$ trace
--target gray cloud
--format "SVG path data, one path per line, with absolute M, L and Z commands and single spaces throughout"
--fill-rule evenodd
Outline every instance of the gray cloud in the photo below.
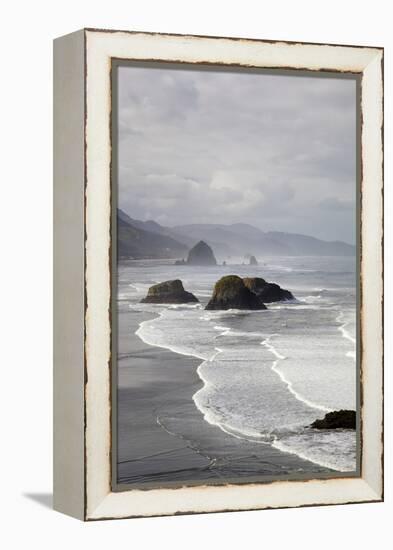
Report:
M 183 70 L 134 67 L 119 68 L 119 204 L 130 216 L 142 219 L 153 219 L 163 224 L 248 222 L 265 230 L 300 232 L 331 240 L 355 241 L 356 121 L 356 86 L 354 80 L 233 72 Z

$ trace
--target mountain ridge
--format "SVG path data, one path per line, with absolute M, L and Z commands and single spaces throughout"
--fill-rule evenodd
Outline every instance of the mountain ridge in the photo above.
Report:
M 353 256 L 356 252 L 355 246 L 341 241 L 327 241 L 303 234 L 274 231 L 265 232 L 254 226 L 246 223 L 227 224 L 194 224 L 176 225 L 172 227 L 164 226 L 152 220 L 143 221 L 132 218 L 122 210 L 118 208 L 118 216 L 120 231 L 118 229 L 119 241 L 119 257 L 146 257 L 158 258 L 161 253 L 163 258 L 182 258 L 186 256 L 189 249 L 193 247 L 198 241 L 203 240 L 213 249 L 214 253 L 222 258 L 243 257 L 248 254 L 259 256 L 267 255 Z
M 135 225 L 131 222 L 137 221 L 130 218 L 123 212 L 118 210 L 117 223 L 117 252 L 119 258 L 148 259 L 164 259 L 177 258 L 182 256 L 188 252 L 188 247 L 182 243 L 179 242 L 169 236 L 150 231 L 143 229 L 143 223 Z

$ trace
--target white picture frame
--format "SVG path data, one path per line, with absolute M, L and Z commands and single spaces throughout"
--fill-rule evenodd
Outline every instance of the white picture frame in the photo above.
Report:
M 55 238 L 54 423 L 54 509 L 83 520 L 136 517 L 381 501 L 383 494 L 383 48 L 280 42 L 256 40 L 84 29 L 54 41 L 54 190 Z M 113 60 L 169 62 L 358 74 L 361 82 L 360 115 L 361 170 L 360 179 L 360 281 L 361 468 L 359 477 L 234 484 L 141 490 L 112 491 L 111 438 L 111 65 Z

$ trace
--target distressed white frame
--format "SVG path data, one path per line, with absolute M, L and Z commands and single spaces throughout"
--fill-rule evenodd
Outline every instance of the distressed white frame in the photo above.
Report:
M 383 402 L 382 309 L 383 287 L 382 271 L 383 107 L 383 50 L 379 48 L 321 45 L 218 38 L 85 30 L 86 79 L 86 189 L 85 196 L 86 262 L 85 266 L 86 282 L 85 351 L 87 383 L 85 389 L 85 520 L 232 510 L 240 510 L 370 501 L 380 501 L 383 497 Z M 362 172 L 361 184 L 362 202 L 361 237 L 362 244 L 361 267 L 362 289 L 361 303 L 362 333 L 362 452 L 361 477 L 306 481 L 280 481 L 263 484 L 188 487 L 173 489 L 131 490 L 111 492 L 110 437 L 110 272 L 110 163 L 111 159 L 110 138 L 111 91 L 110 72 L 112 59 L 180 61 L 194 63 L 215 63 L 256 67 L 361 72 L 361 103 L 362 119 L 361 138 Z

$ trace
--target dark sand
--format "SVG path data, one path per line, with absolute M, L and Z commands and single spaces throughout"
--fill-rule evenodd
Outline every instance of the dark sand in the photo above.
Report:
M 265 481 L 280 478 L 310 478 L 331 476 L 334 472 L 288 453 L 283 453 L 266 444 L 251 442 L 228 435 L 219 428 L 206 422 L 191 397 L 203 385 L 196 372 L 201 359 L 177 354 L 162 348 L 147 346 L 135 333 L 141 322 L 152 317 L 135 311 L 119 313 L 118 352 L 118 385 L 117 480 L 119 484 L 129 484 L 140 487 L 174 484 L 207 482 L 211 483 Z

